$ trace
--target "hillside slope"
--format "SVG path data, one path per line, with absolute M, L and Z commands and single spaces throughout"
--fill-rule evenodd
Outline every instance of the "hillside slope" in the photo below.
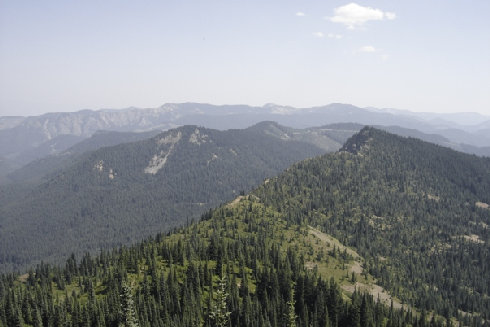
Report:
M 371 128 L 364 128 L 360 133 L 353 136 L 344 146 L 341 152 L 304 161 L 293 166 L 283 174 L 260 187 L 253 193 L 266 205 L 281 213 L 294 223 L 306 222 L 337 238 L 345 244 L 352 246 L 366 259 L 366 268 L 386 288 L 395 296 L 413 306 L 451 316 L 463 313 L 490 313 L 490 234 L 488 228 L 490 224 L 490 159 L 465 154 L 410 138 L 403 138 Z
M 101 149 L 83 154 L 72 163 L 47 177 L 45 181 L 22 195 L 10 196 L 14 188 L 2 188 L 4 195 L 0 201 L 0 266 L 4 271 L 42 260 L 50 262 L 67 256 L 72 252 L 80 253 L 131 243 L 160 231 L 182 225 L 187 220 L 196 219 L 204 211 L 256 186 L 266 178 L 273 176 L 295 162 L 323 153 L 322 149 L 304 142 L 282 139 L 263 131 L 269 124 L 244 130 L 220 131 L 188 126 L 169 131 L 150 139 Z
M 68 166 L 73 163 L 82 155 L 87 152 L 97 150 L 104 147 L 114 146 L 120 144 L 138 141 L 154 137 L 162 131 L 152 131 L 136 133 L 130 132 L 102 131 L 97 131 L 90 137 L 82 140 L 64 150 L 55 152 L 55 154 L 46 156 L 30 162 L 26 165 L 11 172 L 5 176 L 5 183 L 37 183 L 41 181 L 43 177 L 47 174 Z
M 186 227 L 165 236 L 161 235 L 129 248 L 125 247 L 93 257 L 86 254 L 78 265 L 74 256 L 69 257 L 64 268 L 51 267 L 43 264 L 23 275 L 0 275 L 0 297 L 0 327 L 23 324 L 30 326 L 52 325 L 136 326 L 172 326 L 176 327 L 221 326 L 299 326 L 303 327 L 344 326 L 402 326 L 426 323 L 427 317 L 390 307 L 369 294 L 355 291 L 347 296 L 341 292 L 338 282 L 355 285 L 351 278 L 370 279 L 369 275 L 363 276 L 352 274 L 345 268 L 353 261 L 350 250 L 335 248 L 337 243 L 329 244 L 310 232 L 307 226 L 293 225 L 284 220 L 281 214 L 265 207 L 253 196 L 241 196 L 234 201 L 206 214 L 203 221 Z M 443 326 L 442 320 L 438 318 L 433 321 L 433 326 Z M 338 267 L 328 271 L 324 270 L 324 265 Z

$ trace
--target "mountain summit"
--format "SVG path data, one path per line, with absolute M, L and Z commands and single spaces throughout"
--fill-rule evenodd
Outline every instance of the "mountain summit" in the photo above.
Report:
M 365 259 L 364 268 L 379 280 L 380 284 L 404 302 L 418 308 L 455 316 L 461 313 L 490 313 L 489 287 L 490 273 L 490 236 L 488 229 L 490 222 L 490 159 L 461 153 L 416 139 L 396 136 L 367 126 L 347 141 L 341 151 L 312 159 L 296 164 L 284 173 L 258 188 L 253 194 L 262 200 L 264 205 L 282 213 L 292 223 L 307 223 L 353 247 Z
M 185 126 L 162 133 L 149 139 L 107 147 L 77 155 L 63 166 L 41 179 L 41 183 L 16 196 L 11 195 L 12 190 L 8 185 L 0 189 L 0 215 L 0 270 L 8 270 L 41 261 L 54 262 L 72 253 L 92 252 L 138 241 L 153 234 L 157 231 L 169 230 L 199 217 L 205 211 L 257 186 L 266 178 L 274 176 L 295 162 L 324 153 L 325 149 L 300 140 L 282 136 L 288 134 L 274 134 L 269 131 L 286 129 L 272 122 L 241 130 L 220 131 L 196 126 Z M 324 136 L 329 143 L 332 151 L 339 147 L 337 143 Z

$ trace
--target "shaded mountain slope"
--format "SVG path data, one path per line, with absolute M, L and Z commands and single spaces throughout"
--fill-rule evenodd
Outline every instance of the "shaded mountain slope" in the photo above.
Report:
M 82 140 L 62 151 L 55 151 L 56 154 L 48 156 L 32 161 L 26 165 L 9 173 L 5 178 L 5 183 L 39 183 L 45 175 L 63 167 L 67 167 L 83 154 L 87 152 L 96 150 L 105 147 L 113 146 L 124 143 L 133 142 L 150 138 L 162 132 L 158 131 L 153 131 L 137 133 L 129 132 L 105 131 L 98 131 L 90 137 Z
M 40 260 L 53 261 L 74 252 L 80 253 L 130 243 L 161 230 L 166 230 L 182 224 L 188 219 L 196 218 L 204 211 L 234 197 L 241 191 L 246 191 L 257 185 L 267 177 L 274 176 L 294 162 L 323 153 L 322 149 L 307 143 L 282 139 L 259 131 L 257 127 L 244 130 L 217 131 L 191 126 L 187 126 L 158 135 L 151 139 L 109 147 L 86 153 L 69 165 L 47 177 L 45 181 L 21 196 L 17 196 L 15 201 L 8 200 L 0 206 L 0 264 L 3 269 L 10 269 Z M 5 195 L 6 200 L 14 197 Z

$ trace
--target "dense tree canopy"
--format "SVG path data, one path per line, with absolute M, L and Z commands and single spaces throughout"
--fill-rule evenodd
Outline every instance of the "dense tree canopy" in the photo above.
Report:
M 395 136 L 372 128 L 365 128 L 347 142 L 340 152 L 304 161 L 295 165 L 283 174 L 260 187 L 254 194 L 266 204 L 281 212 L 293 223 L 307 222 L 338 238 L 354 248 L 367 260 L 366 265 L 370 273 L 377 277 L 381 284 L 402 300 L 416 307 L 435 311 L 446 316 L 454 316 L 463 312 L 484 314 L 487 318 L 490 311 L 490 234 L 487 229 L 490 224 L 490 210 L 486 207 L 490 200 L 490 159 L 465 154 L 414 139 Z
M 323 153 L 323 150 L 311 144 L 299 141 L 285 140 L 265 132 L 268 124 L 244 130 L 220 131 L 188 126 L 169 131 L 147 140 L 104 148 L 78 156 L 74 162 L 46 177 L 45 181 L 32 189 L 21 189 L 17 186 L 0 187 L 0 271 L 23 268 L 41 261 L 60 262 L 72 252 L 81 254 L 133 243 L 161 231 L 167 231 L 192 219 L 198 219 L 203 212 L 233 198 L 242 191 L 248 191 L 259 184 L 267 177 L 274 176 L 295 162 Z
M 70 257 L 62 269 L 43 264 L 21 276 L 9 274 L 0 277 L 0 326 L 145 326 L 321 326 L 402 326 L 408 324 L 425 326 L 427 321 L 409 311 L 396 310 L 377 301 L 371 295 L 354 292 L 348 300 L 344 297 L 339 286 L 334 279 L 305 268 L 305 226 L 287 225 L 279 214 L 254 201 L 244 200 L 234 207 L 222 207 L 205 216 L 205 221 L 192 225 L 166 236 L 161 235 L 135 246 L 102 253 L 96 257 L 85 255 L 78 265 L 74 256 Z M 292 235 L 288 242 L 279 242 L 285 235 Z M 439 318 L 433 323 L 442 326 L 443 320 Z
M 63 267 L 40 264 L 26 274 L 5 274 L 0 276 L 0 326 L 214 326 L 218 325 L 235 326 L 450 326 L 457 323 L 474 326 L 489 325 L 489 285 L 490 281 L 489 238 L 490 211 L 485 204 L 490 203 L 490 161 L 412 139 L 403 138 L 366 127 L 347 142 L 340 152 L 306 160 L 293 166 L 276 178 L 270 179 L 250 194 L 205 213 L 200 221 L 129 247 L 124 247 L 94 256 L 87 254 L 79 261 L 72 255 Z M 357 288 L 359 281 L 368 284 L 380 284 L 393 295 L 391 305 Z M 361 273 L 345 268 L 356 262 L 362 264 Z M 406 304 L 402 310 L 394 306 L 394 301 Z M 356 252 L 343 245 L 350 245 Z

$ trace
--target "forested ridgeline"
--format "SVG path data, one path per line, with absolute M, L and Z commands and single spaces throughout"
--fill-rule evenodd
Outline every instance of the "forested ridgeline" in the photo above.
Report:
M 380 303 L 370 295 L 354 292 L 349 300 L 345 298 L 335 280 L 319 273 L 316 269 L 305 269 L 305 263 L 313 246 L 307 242 L 307 229 L 298 225 L 289 225 L 279 215 L 256 201 L 243 198 L 241 202 L 218 209 L 205 215 L 203 221 L 165 236 L 161 235 L 135 246 L 102 253 L 98 257 L 84 256 L 79 264 L 72 255 L 62 269 L 43 264 L 21 276 L 13 274 L 2 275 L 0 286 L 0 324 L 11 326 L 201 326 L 380 326 L 426 325 L 426 317 L 398 310 Z M 433 325 L 442 325 L 442 319 L 434 320 Z
M 76 160 L 45 177 L 43 182 L 31 189 L 19 189 L 14 185 L 0 188 L 0 271 L 10 271 L 25 268 L 40 261 L 60 263 L 73 252 L 80 256 L 87 251 L 94 253 L 100 250 L 133 243 L 159 232 L 185 224 L 186 220 L 197 219 L 204 211 L 232 199 L 242 191 L 247 191 L 260 184 L 265 178 L 274 176 L 295 162 L 324 153 L 325 150 L 310 143 L 280 138 L 284 133 L 279 125 L 272 123 L 264 123 L 249 129 L 222 131 L 186 126 L 163 133 L 150 139 L 103 148 L 77 156 Z M 335 146 L 332 151 L 338 149 L 339 144 L 334 141 L 329 142 Z
M 337 238 L 345 244 L 352 246 L 366 260 L 364 268 L 377 278 L 379 283 L 402 301 L 420 309 L 433 310 L 444 317 L 478 314 L 488 320 L 490 311 L 490 234 L 488 228 L 490 224 L 490 160 L 460 153 L 415 139 L 398 137 L 372 128 L 366 128 L 350 139 L 339 153 L 322 156 L 299 163 L 288 169 L 285 173 L 263 185 L 253 192 L 266 205 L 282 213 L 290 223 L 306 222 Z
M 43 181 L 45 176 L 72 164 L 85 153 L 97 150 L 104 147 L 108 147 L 126 143 L 139 141 L 151 138 L 162 132 L 154 130 L 146 132 L 128 132 L 106 131 L 97 131 L 90 137 L 82 140 L 70 147 L 62 151 L 56 152 L 49 152 L 50 155 L 41 156 L 37 159 L 29 162 L 20 168 L 13 171 L 6 176 L 5 183 L 12 184 L 35 184 Z M 56 142 L 55 138 L 52 142 Z

